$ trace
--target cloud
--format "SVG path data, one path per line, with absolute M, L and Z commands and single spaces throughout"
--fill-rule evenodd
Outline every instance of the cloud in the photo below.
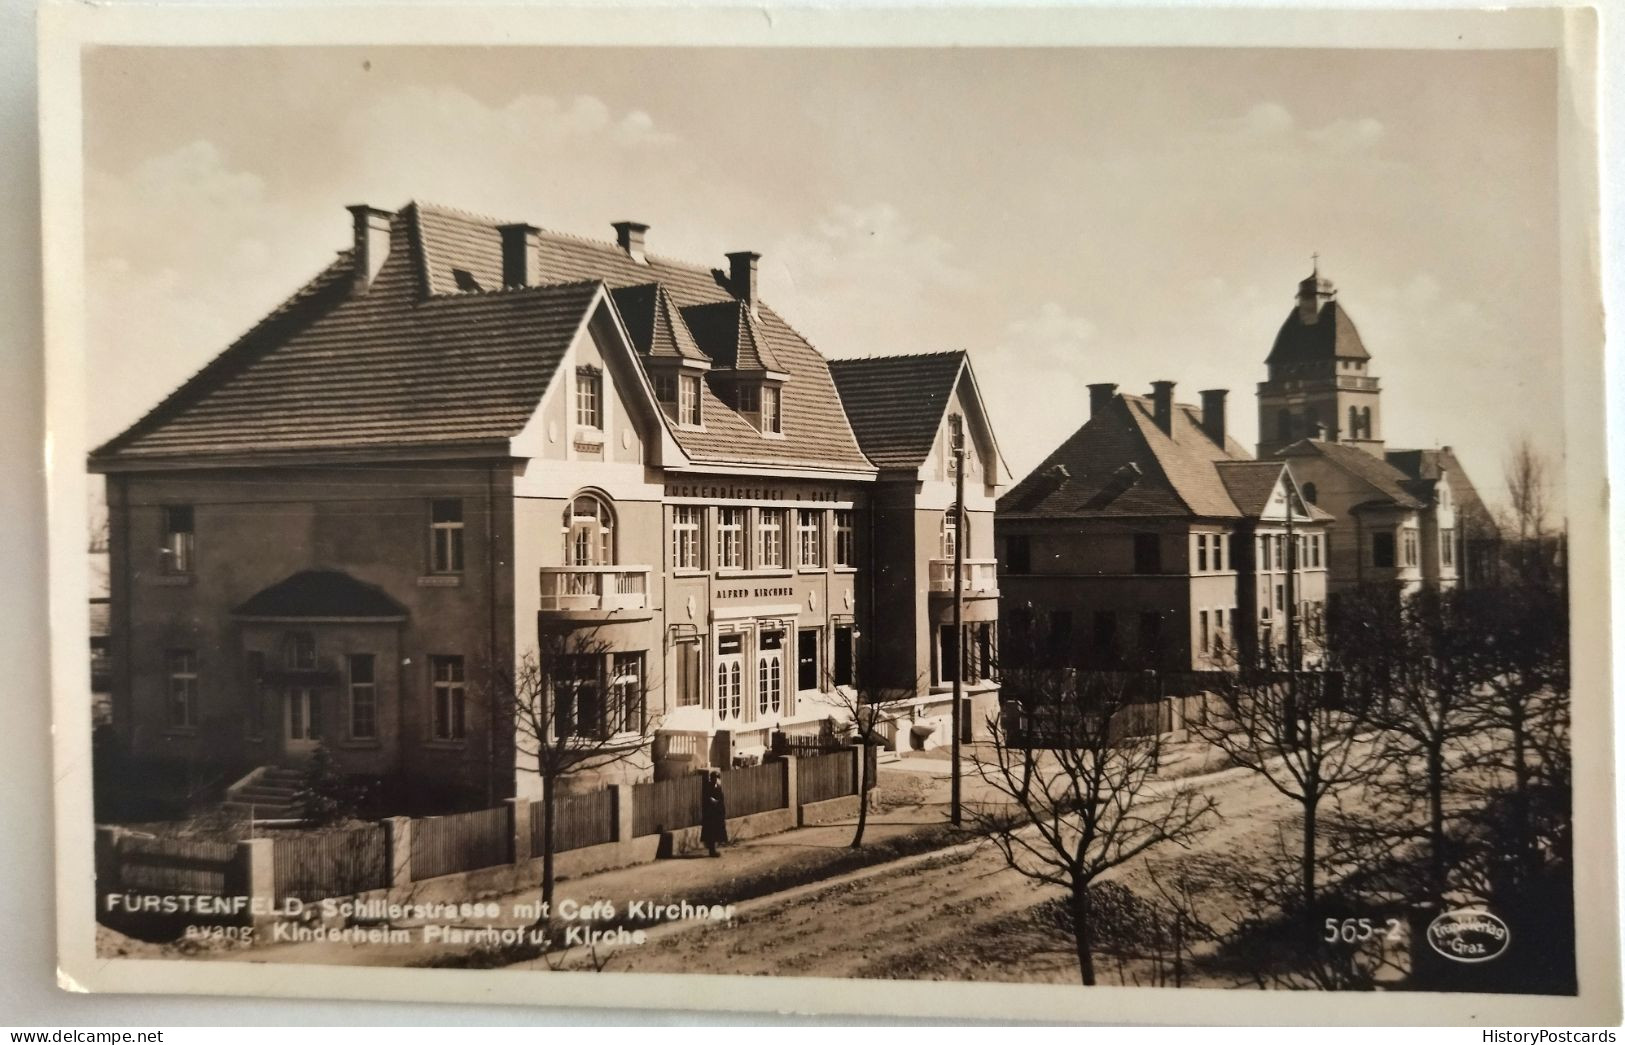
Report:
M 1385 131 L 1383 123 L 1373 117 L 1340 118 L 1317 128 L 1304 128 L 1286 105 L 1267 100 L 1252 106 L 1244 115 L 1212 120 L 1198 138 L 1208 145 L 1257 147 L 1266 146 L 1300 150 L 1309 154 L 1345 154 L 1373 149 L 1382 139 Z
M 1020 479 L 1088 419 L 1088 382 L 1113 379 L 1108 348 L 1099 343 L 1097 324 L 1060 303 L 1052 300 L 1008 320 L 998 344 L 990 349 L 971 348 L 971 359 L 999 436 L 1001 449 L 1016 481 Z
M 1374 148 L 1384 135 L 1384 125 L 1374 118 L 1365 117 L 1357 119 L 1340 119 L 1307 133 L 1306 138 L 1315 145 L 1335 153 L 1346 153 Z
M 765 250 L 762 262 L 765 297 L 829 355 L 848 355 L 880 352 L 939 350 L 955 346 L 908 343 L 913 332 L 937 326 L 923 321 L 929 314 L 951 304 L 950 296 L 971 287 L 971 276 L 955 262 L 953 246 L 939 235 L 914 228 L 898 207 L 884 201 L 861 205 L 839 204 L 832 206 L 807 229 L 784 236 Z

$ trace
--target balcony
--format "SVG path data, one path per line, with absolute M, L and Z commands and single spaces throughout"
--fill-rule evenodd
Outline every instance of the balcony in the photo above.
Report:
M 609 619 L 624 620 L 647 619 L 650 615 L 648 594 L 650 566 L 545 566 L 540 568 L 540 612 L 568 619 Z
M 966 559 L 963 563 L 962 590 L 967 597 L 996 597 L 998 593 L 997 572 L 997 561 L 993 559 Z M 953 589 L 954 563 L 952 559 L 932 559 L 929 565 L 929 589 L 932 594 L 952 595 Z

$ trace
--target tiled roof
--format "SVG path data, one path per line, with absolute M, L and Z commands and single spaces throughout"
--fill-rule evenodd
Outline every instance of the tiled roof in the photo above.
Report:
M 831 360 L 830 369 L 859 443 L 868 458 L 881 468 L 918 469 L 930 452 L 966 358 L 963 351 Z
M 1323 305 L 1314 324 L 1304 323 L 1295 308 L 1288 316 L 1280 329 L 1266 362 L 1274 365 L 1329 361 L 1335 359 L 1370 359 L 1352 320 L 1336 301 L 1332 300 Z
M 1288 467 L 1283 461 L 1223 461 L 1216 465 L 1228 492 L 1242 514 L 1250 518 L 1261 517 Z M 1305 501 L 1302 506 L 1309 517 L 1318 521 L 1332 521 L 1335 517 L 1312 503 Z
M 680 359 L 709 362 L 709 358 L 698 346 L 687 324 L 682 321 L 668 291 L 657 282 L 615 289 L 612 295 L 638 351 L 653 358 Z
M 1215 465 L 1220 462 L 1250 460 L 1245 450 L 1232 438 L 1221 447 L 1202 430 L 1199 410 L 1186 404 L 1174 404 L 1170 433 L 1164 433 L 1156 424 L 1151 403 L 1142 397 L 1118 395 L 999 501 L 999 514 L 1011 517 L 1101 517 L 1188 516 L 1235 519 L 1243 516 Z
M 730 300 L 710 304 L 690 306 L 682 310 L 682 316 L 702 350 L 720 367 L 740 371 L 762 371 L 787 372 L 779 362 L 758 322 L 744 301 Z
M 176 393 L 162 417 L 144 422 L 110 444 L 119 458 L 158 458 L 230 453 L 434 445 L 505 439 L 517 434 L 531 416 L 600 285 L 589 283 L 419 300 L 411 250 L 393 250 L 366 293 L 350 295 L 287 335 L 246 339 L 225 354 L 239 357 L 228 366 L 217 360 Z M 397 237 L 405 233 L 411 219 L 401 214 L 392 223 Z M 348 261 L 336 263 L 348 284 Z
M 1445 447 L 1434 450 L 1401 450 L 1387 451 L 1385 455 L 1388 462 L 1406 474 L 1418 480 L 1436 480 L 1448 473 L 1448 483 L 1456 499 L 1457 515 L 1468 521 L 1475 537 L 1490 538 L 1498 535 L 1499 530 L 1494 518 L 1451 449 Z
M 543 231 L 535 259 L 538 286 L 503 290 L 500 222 L 413 202 L 391 219 L 391 253 L 365 293 L 351 294 L 352 256 L 346 251 L 313 281 L 125 433 L 94 453 L 92 461 L 164 459 L 271 451 L 413 447 L 507 439 L 518 433 L 535 409 L 600 284 L 621 292 L 615 303 L 640 304 L 639 288 L 650 309 L 646 319 L 628 318 L 634 338 L 645 329 L 650 353 L 703 356 L 681 317 L 681 308 L 733 300 L 719 272 L 651 257 L 644 264 L 615 246 Z M 766 305 L 749 321 L 754 354 L 790 374 L 781 402 L 783 436 L 763 434 L 704 385 L 701 429 L 676 428 L 672 433 L 693 462 L 872 471 L 851 432 L 824 358 Z
M 672 435 L 694 463 L 796 466 L 863 471 L 873 470 L 851 432 L 824 357 L 763 302 L 752 319 L 753 335 L 789 377 L 781 399 L 783 435 L 764 435 L 720 398 L 707 380 L 702 393 L 702 429 L 674 428 Z M 649 254 L 640 262 L 611 242 L 595 241 L 543 230 L 536 260 L 539 283 L 599 279 L 613 290 L 657 282 L 680 310 L 697 305 L 735 301 L 722 272 Z M 420 252 L 427 286 L 433 294 L 459 295 L 455 270 L 468 272 L 483 286 L 501 285 L 502 260 L 499 221 L 425 204 L 412 204 L 404 213 L 420 214 Z
M 1286 458 L 1316 454 L 1367 484 L 1379 495 L 1378 500 L 1389 502 L 1399 507 L 1414 509 L 1424 507 L 1424 502 L 1414 495 L 1409 488 L 1411 478 L 1392 464 L 1357 447 L 1340 443 L 1305 439 L 1279 450 L 1277 454 Z
M 406 608 L 379 588 L 362 582 L 341 571 L 327 570 L 309 570 L 299 572 L 257 593 L 233 610 L 234 615 L 250 617 L 295 618 L 346 618 L 401 619 L 407 615 Z

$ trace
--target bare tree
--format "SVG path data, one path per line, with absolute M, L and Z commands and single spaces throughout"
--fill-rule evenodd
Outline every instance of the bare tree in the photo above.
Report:
M 1324 806 L 1349 789 L 1369 781 L 1380 766 L 1380 751 L 1370 736 L 1363 735 L 1360 717 L 1348 708 L 1338 689 L 1341 676 L 1333 671 L 1278 670 L 1266 659 L 1261 666 L 1248 666 L 1212 673 L 1220 712 L 1200 722 L 1187 722 L 1193 733 L 1221 750 L 1236 764 L 1257 773 L 1279 793 L 1298 804 L 1302 821 L 1298 861 L 1298 894 L 1305 926 L 1314 931 L 1319 877 L 1319 820 Z
M 1105 872 L 1169 843 L 1186 848 L 1215 815 L 1213 800 L 1182 784 L 1151 786 L 1161 753 L 1159 736 L 1124 736 L 1123 720 L 1133 701 L 1127 675 L 1026 670 L 1021 691 L 998 719 L 990 722 L 991 746 L 973 751 L 972 760 L 981 778 L 1007 802 L 968 805 L 966 815 L 972 827 L 992 842 L 1012 869 L 1033 880 L 1068 889 L 1075 946 L 1083 985 L 1096 983 L 1094 926 L 1091 887 Z
M 1388 770 L 1383 790 L 1396 790 L 1408 797 L 1420 795 L 1427 803 L 1423 832 L 1428 850 L 1428 885 L 1434 899 L 1443 899 L 1451 870 L 1448 798 L 1452 777 L 1481 733 L 1469 626 L 1459 594 L 1428 589 L 1406 597 L 1386 588 L 1367 588 L 1344 594 L 1334 619 L 1332 642 L 1337 647 L 1347 689 L 1381 735 L 1379 751 Z
M 551 915 L 554 899 L 557 810 L 562 787 L 571 779 L 586 777 L 626 763 L 635 765 L 649 757 L 648 746 L 657 723 L 647 712 L 646 694 L 651 688 L 643 655 L 617 651 L 591 627 L 542 633 L 537 649 L 524 653 L 514 669 L 496 671 L 491 700 L 498 720 L 512 723 L 517 770 L 534 774 L 539 779 L 543 820 L 541 900 L 544 917 Z
M 875 782 L 869 771 L 869 755 L 871 748 L 884 743 L 888 709 L 918 690 L 923 675 L 913 690 L 901 691 L 868 680 L 868 673 L 862 673 L 849 682 L 837 683 L 832 672 L 825 672 L 824 693 L 820 696 L 840 718 L 844 738 L 857 745 L 858 787 L 859 807 L 857 823 L 849 847 L 855 849 L 861 847 L 867 824 L 870 798 Z
M 1524 434 L 1513 444 L 1504 467 L 1504 478 L 1508 491 L 1508 504 L 1503 512 L 1502 529 L 1517 536 L 1508 556 L 1519 586 L 1548 587 L 1560 584 L 1562 534 L 1552 531 L 1553 466 L 1551 461 L 1536 448 L 1528 436 Z

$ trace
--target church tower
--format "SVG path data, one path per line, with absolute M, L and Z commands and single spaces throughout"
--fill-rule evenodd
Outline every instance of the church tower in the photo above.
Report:
M 1265 458 L 1296 441 L 1308 438 L 1349 443 L 1381 459 L 1384 454 L 1381 425 L 1379 381 L 1368 373 L 1370 358 L 1353 323 L 1337 301 L 1335 285 L 1318 272 L 1318 257 L 1312 274 L 1299 283 L 1295 307 L 1280 329 L 1266 363 L 1269 379 L 1258 385 L 1259 432 L 1258 457 Z

